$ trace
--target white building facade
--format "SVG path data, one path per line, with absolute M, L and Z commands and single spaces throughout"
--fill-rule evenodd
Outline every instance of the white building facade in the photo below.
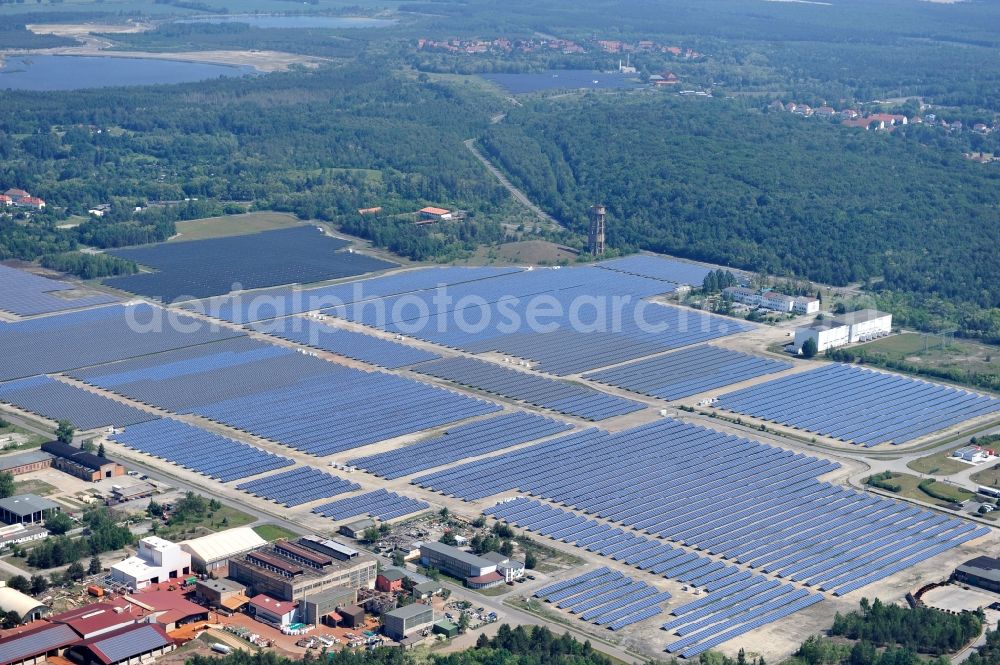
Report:
M 114 582 L 127 586 L 134 590 L 139 590 L 153 584 L 186 576 L 191 573 L 191 555 L 179 545 L 155 536 L 140 539 L 138 554 L 111 566 L 111 577 Z

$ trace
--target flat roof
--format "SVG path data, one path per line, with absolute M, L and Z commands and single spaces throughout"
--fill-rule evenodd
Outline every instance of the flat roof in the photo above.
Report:
M 421 544 L 421 550 L 426 549 L 442 555 L 451 557 L 467 565 L 477 567 L 489 567 L 495 563 L 479 556 L 439 542 L 428 541 Z
M 266 545 L 267 541 L 258 534 L 250 527 L 239 527 L 188 540 L 181 543 L 182 548 L 206 563 L 214 562 L 234 556 Z
M 247 589 L 245 585 L 226 578 L 212 579 L 199 580 L 195 585 L 202 586 L 217 591 L 241 593 Z
M 0 456 L 0 470 L 4 471 L 21 466 L 46 461 L 54 458 L 51 454 L 38 450 L 32 450 L 28 451 L 20 452 Z
M 64 458 L 87 468 L 94 470 L 98 470 L 104 466 L 116 463 L 111 460 L 85 451 L 80 448 L 57 441 L 50 441 L 42 444 L 41 449 L 58 457 Z
M 0 509 L 19 516 L 29 515 L 35 512 L 60 508 L 59 504 L 47 499 L 34 494 L 24 494 L 0 499 Z
M 412 604 L 397 608 L 386 613 L 387 617 L 399 618 L 403 620 L 418 617 L 429 612 L 433 615 L 433 607 L 417 603 Z
M 872 309 L 864 309 L 846 313 L 836 317 L 836 320 L 840 321 L 847 325 L 875 320 L 891 316 L 891 314 Z

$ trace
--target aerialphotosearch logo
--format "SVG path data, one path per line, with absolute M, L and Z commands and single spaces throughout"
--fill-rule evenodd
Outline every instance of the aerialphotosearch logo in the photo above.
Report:
M 182 298 L 169 308 L 129 308 L 128 325 L 134 332 L 149 333 L 167 330 L 182 333 L 197 333 L 209 328 L 214 332 L 222 329 L 220 322 L 252 325 L 254 330 L 266 334 L 308 334 L 307 343 L 318 346 L 324 327 L 310 324 L 310 319 L 338 319 L 386 332 L 435 341 L 463 338 L 482 338 L 521 334 L 544 334 L 562 331 L 583 334 L 609 334 L 632 333 L 647 335 L 712 329 L 711 317 L 679 307 L 669 316 L 665 306 L 626 294 L 588 293 L 576 288 L 570 296 L 566 292 L 525 295 L 506 294 L 490 299 L 442 284 L 435 288 L 396 295 L 366 292 L 364 281 L 332 288 L 275 290 L 252 293 L 243 292 L 240 283 L 233 284 L 232 295 L 199 300 Z M 716 323 L 715 330 L 724 334 L 727 326 Z

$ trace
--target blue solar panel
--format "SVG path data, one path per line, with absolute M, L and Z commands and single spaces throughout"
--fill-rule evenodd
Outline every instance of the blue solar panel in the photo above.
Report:
M 643 394 L 668 400 L 675 400 L 761 376 L 790 369 L 792 365 L 786 362 L 768 359 L 707 345 L 701 345 L 651 358 L 645 359 L 586 375 L 588 379 Z
M 365 457 L 350 460 L 350 464 L 389 479 L 395 479 L 414 473 L 556 434 L 568 430 L 571 426 L 539 415 L 520 412 L 512 412 L 450 428 L 441 435 L 393 450 Z
M 775 380 L 721 396 L 717 404 L 722 408 L 869 447 L 883 443 L 901 444 L 970 419 L 1000 410 L 1000 400 L 971 392 L 838 363 L 832 363 L 814 370 Z
M 705 278 L 713 269 L 692 263 L 657 255 L 633 255 L 600 262 L 594 265 L 604 269 L 661 280 L 694 286 L 701 287 Z
M 314 468 L 300 467 L 294 469 L 239 484 L 236 488 L 251 494 L 271 500 L 289 507 L 296 506 L 360 489 L 360 485 Z
M 288 317 L 259 323 L 254 326 L 255 330 L 291 341 L 327 351 L 349 358 L 382 367 L 393 369 L 439 358 L 437 354 L 414 347 L 362 333 L 339 328 L 310 318 L 300 317 Z
M 0 264 L 0 310 L 21 316 L 30 316 L 117 302 L 118 299 L 110 295 L 86 290 L 82 290 L 78 286 L 35 275 Z
M 646 405 L 634 401 L 607 394 L 579 384 L 550 379 L 493 363 L 466 357 L 452 357 L 415 366 L 414 371 L 520 401 L 535 406 L 593 421 L 597 421 L 642 410 Z
M 367 515 L 385 521 L 424 510 L 430 507 L 426 502 L 414 499 L 381 489 L 369 493 L 343 499 L 316 507 L 311 511 L 336 521 L 363 515 Z
M 44 376 L 39 376 L 0 384 L 0 401 L 39 415 L 52 421 L 69 420 L 78 430 L 89 430 L 101 427 L 113 426 L 120 427 L 157 419 L 157 416 L 75 386 Z
M 217 479 L 223 483 L 274 470 L 294 464 L 292 460 L 272 454 L 252 446 L 229 439 L 172 419 L 162 419 L 146 423 L 129 426 L 123 432 L 113 435 L 111 439 L 123 445 Z

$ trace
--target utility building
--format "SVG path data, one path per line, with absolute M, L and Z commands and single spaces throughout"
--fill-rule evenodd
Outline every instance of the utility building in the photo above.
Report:
M 1000 593 L 1000 559 L 986 556 L 981 556 L 970 560 L 956 568 L 952 575 L 954 581 L 974 586 L 994 592 Z
M 413 603 L 390 611 L 383 615 L 383 629 L 386 635 L 396 641 L 401 641 L 417 632 L 430 628 L 433 624 L 433 610 L 430 606 L 417 603 Z
M 56 513 L 61 512 L 59 504 L 45 498 L 32 494 L 24 494 L 0 499 L 0 520 L 7 524 L 23 524 L 28 525 L 43 522 Z

